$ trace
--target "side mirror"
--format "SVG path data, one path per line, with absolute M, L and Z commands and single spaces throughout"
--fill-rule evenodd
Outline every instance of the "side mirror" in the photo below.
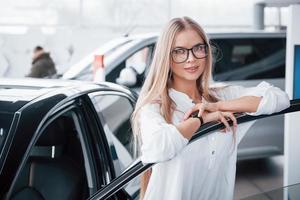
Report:
M 128 86 L 126 87 L 131 87 L 135 85 L 136 85 L 137 81 L 137 72 L 131 67 L 127 67 L 123 69 L 122 69 L 119 75 L 119 76 L 116 80 L 117 83 L 121 85 Z

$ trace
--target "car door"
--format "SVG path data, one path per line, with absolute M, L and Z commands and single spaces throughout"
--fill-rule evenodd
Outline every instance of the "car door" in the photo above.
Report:
M 97 157 L 102 160 L 101 167 L 96 166 L 95 151 L 93 144 L 93 136 L 97 128 L 92 119 L 87 119 L 87 115 L 86 102 L 83 96 L 76 99 L 67 101 L 54 111 L 45 116 L 28 147 L 15 179 L 7 195 L 7 199 L 11 199 L 15 200 L 22 199 L 39 199 L 42 197 L 49 200 L 53 199 L 76 199 L 80 200 L 88 198 L 96 192 L 103 185 L 108 184 L 112 177 L 109 163 L 105 156 L 105 141 L 98 140 L 98 149 L 100 153 Z M 90 131 L 92 127 L 94 132 Z
M 130 118 L 134 109 L 134 106 L 136 98 L 132 95 L 117 91 L 104 91 L 100 92 L 89 93 L 89 96 L 94 106 L 98 116 L 99 120 L 104 131 L 108 142 L 110 152 L 109 153 L 113 163 L 115 173 L 117 177 L 123 173 L 134 161 L 134 157 L 133 136 L 131 128 Z M 128 185 L 127 185 L 122 192 L 126 196 L 131 199 L 137 198 L 139 187 L 139 180 L 137 179 Z
M 97 192 L 93 197 L 89 198 L 89 200 L 98 200 L 105 199 L 113 195 L 118 191 L 123 188 L 132 181 L 138 177 L 146 170 L 156 163 L 148 164 L 143 164 L 138 158 L 128 169 L 110 183 Z M 287 113 L 296 112 L 300 112 L 300 99 L 295 100 L 291 100 L 291 106 L 283 111 L 269 115 L 251 116 L 245 114 L 241 114 L 237 116 L 238 123 L 242 123 L 249 122 L 255 120 L 266 118 L 277 115 L 281 115 Z M 216 130 L 224 128 L 223 124 L 218 122 L 208 123 L 203 125 L 192 138 L 189 143 L 208 135 Z

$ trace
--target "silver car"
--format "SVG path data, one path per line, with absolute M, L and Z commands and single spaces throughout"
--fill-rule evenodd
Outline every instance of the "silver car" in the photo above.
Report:
M 213 48 L 214 59 L 213 78 L 216 83 L 240 85 L 247 87 L 254 86 L 264 80 L 284 90 L 285 88 L 285 62 L 286 32 L 261 32 L 217 33 L 213 33 L 209 34 Z M 157 34 L 147 34 L 134 36 L 122 37 L 112 41 L 92 53 L 77 64 L 71 67 L 63 76 L 64 79 L 75 79 L 93 81 L 92 66 L 94 55 L 104 55 L 105 76 L 107 81 L 122 84 L 130 87 L 139 90 L 143 83 L 144 78 L 152 59 L 157 39 Z M 266 157 L 283 153 L 284 129 L 284 121 L 283 116 L 275 116 L 263 120 L 259 120 L 249 131 L 240 144 L 238 150 L 238 160 L 246 159 Z M 134 74 L 134 79 L 128 80 L 121 75 L 124 69 Z

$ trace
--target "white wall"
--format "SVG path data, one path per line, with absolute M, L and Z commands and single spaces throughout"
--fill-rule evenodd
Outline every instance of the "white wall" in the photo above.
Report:
M 0 0 L 0 76 L 17 77 L 21 77 L 28 73 L 30 68 L 32 49 L 37 45 L 41 45 L 50 51 L 58 67 L 58 72 L 63 72 L 72 64 L 76 62 L 96 48 L 104 42 L 114 37 L 127 33 L 155 32 L 160 30 L 161 28 L 170 18 L 182 16 L 189 16 L 193 18 L 203 25 L 207 29 L 223 28 L 232 30 L 249 28 L 252 26 L 253 14 L 253 5 L 258 0 L 249 0 L 245 1 L 237 0 L 191 0 L 187 1 L 183 0 L 113 0 L 106 1 L 102 0 L 29 0 L 25 1 L 21 0 L 10 1 L 4 0 Z M 266 25 L 276 24 L 276 17 L 266 17 Z M 276 16 L 276 11 L 268 9 L 266 15 Z M 73 52 L 72 56 L 69 52 Z

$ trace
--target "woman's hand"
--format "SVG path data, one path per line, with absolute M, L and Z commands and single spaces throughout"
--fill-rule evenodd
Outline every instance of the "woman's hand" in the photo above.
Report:
M 218 111 L 214 112 L 205 112 L 202 117 L 203 117 L 204 123 L 215 121 L 217 121 L 222 122 L 225 126 L 225 130 L 230 131 L 230 126 L 228 122 L 227 123 L 227 119 L 229 119 L 233 122 L 233 126 L 232 128 L 233 132 L 235 132 L 237 127 L 237 121 L 235 117 L 232 112 L 223 112 Z
M 184 118 L 184 120 L 188 119 L 192 113 L 197 112 L 195 111 L 199 111 L 198 114 L 199 117 L 202 116 L 202 115 L 205 111 L 210 112 L 215 112 L 219 110 L 218 108 L 218 104 L 217 103 L 213 103 L 201 102 L 203 103 L 198 103 L 193 107 L 185 113 Z

